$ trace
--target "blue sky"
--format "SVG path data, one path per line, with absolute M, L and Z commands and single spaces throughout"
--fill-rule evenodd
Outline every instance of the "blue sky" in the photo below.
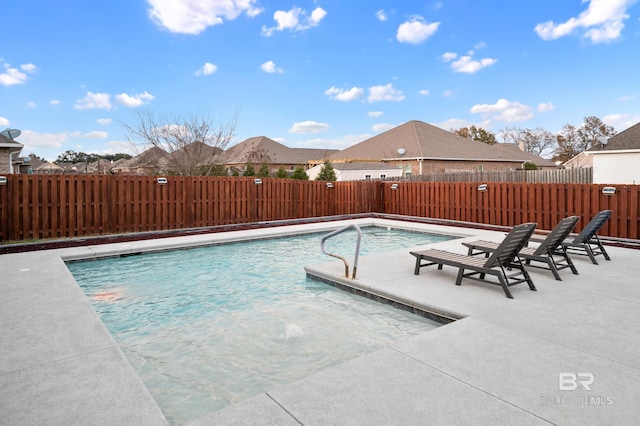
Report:
M 621 132 L 640 120 L 640 7 L 635 0 L 539 0 L 535 1 L 491 0 L 389 1 L 377 0 L 299 0 L 295 2 L 263 0 L 135 0 L 49 1 L 23 0 L 3 4 L 3 36 L 0 45 L 0 128 L 22 129 L 23 155 L 34 153 L 52 161 L 65 150 L 104 154 L 133 151 L 122 123 L 135 124 L 137 108 L 159 115 L 207 115 L 223 123 L 238 115 L 234 144 L 252 136 L 266 136 L 292 147 L 342 149 L 410 120 L 424 121 L 449 130 L 475 124 L 498 134 L 506 127 L 543 128 L 556 134 L 565 124 L 581 125 L 585 116 L 595 115 Z

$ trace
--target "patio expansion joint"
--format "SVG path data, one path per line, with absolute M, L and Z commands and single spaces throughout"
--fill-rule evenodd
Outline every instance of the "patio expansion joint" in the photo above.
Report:
M 511 330 L 521 334 L 525 335 L 559 346 L 590 356 L 604 360 L 627 368 L 631 368 L 640 372 L 640 368 L 634 365 L 622 362 L 618 360 L 603 356 L 596 353 L 586 351 L 582 349 L 557 341 L 549 339 L 539 335 L 507 325 L 484 318 L 476 317 L 478 319 L 496 326 Z
M 31 365 L 17 369 L 3 372 L 0 372 L 0 376 L 8 375 L 30 370 L 36 368 L 53 364 L 85 356 L 91 354 L 116 348 L 120 351 L 119 346 L 114 341 L 114 344 L 88 351 L 84 352 L 80 352 L 76 354 L 58 358 L 50 360 L 46 362 L 39 363 Z
M 269 398 L 294 420 L 301 425 L 305 425 L 300 420 L 275 399 L 268 391 L 264 394 Z
M 393 347 L 388 348 L 410 359 L 436 371 L 443 375 L 448 377 L 462 384 L 482 393 L 502 402 L 518 410 L 526 413 L 542 421 L 551 425 L 557 425 L 557 423 L 550 422 L 549 420 L 534 413 L 503 398 L 476 386 L 457 377 L 435 366 L 414 357 Z

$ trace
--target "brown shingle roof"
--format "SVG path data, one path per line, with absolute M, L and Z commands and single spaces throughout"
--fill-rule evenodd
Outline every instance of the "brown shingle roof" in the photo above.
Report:
M 311 149 L 301 148 L 291 148 L 277 142 L 265 136 L 263 136 L 249 138 L 226 150 L 222 157 L 225 164 L 233 164 L 260 163 L 264 162 L 274 164 L 304 164 L 312 160 L 321 160 L 338 150 Z
M 414 120 L 403 124 L 334 154 L 329 157 L 333 161 L 341 160 L 354 161 L 375 161 L 395 159 L 409 159 L 413 158 L 428 159 L 457 160 L 506 161 L 531 161 L 538 165 L 553 166 L 552 162 L 522 151 L 514 145 L 504 144 L 489 145 L 479 141 L 461 138 L 452 133 L 421 121 Z

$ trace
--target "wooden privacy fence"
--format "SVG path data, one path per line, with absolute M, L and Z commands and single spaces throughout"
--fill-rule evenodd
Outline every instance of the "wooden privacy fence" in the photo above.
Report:
M 502 226 L 512 226 L 526 222 L 536 222 L 538 229 L 551 230 L 564 216 L 577 215 L 581 217 L 574 231 L 579 232 L 598 211 L 608 209 L 614 212 L 599 234 L 613 237 L 639 239 L 640 185 L 616 185 L 615 195 L 604 195 L 601 190 L 606 185 L 577 184 L 488 183 L 484 191 L 479 190 L 480 185 L 476 183 L 460 183 L 402 182 L 397 184 L 397 189 L 392 189 L 393 183 L 385 182 L 382 192 L 383 208 L 384 213 L 474 222 Z
M 615 196 L 602 195 L 602 185 L 575 184 L 489 183 L 486 191 L 478 191 L 478 183 L 424 182 L 399 182 L 396 189 L 391 189 L 392 182 L 367 181 L 335 182 L 331 188 L 324 182 L 263 178 L 261 184 L 255 184 L 253 178 L 233 177 L 168 177 L 167 184 L 160 184 L 151 176 L 65 175 L 9 175 L 7 184 L 0 186 L 0 241 L 34 240 L 208 227 L 212 226 L 363 213 L 385 213 L 509 226 L 528 221 L 537 222 L 539 229 L 551 229 L 564 216 L 576 214 L 582 218 L 575 230 L 580 230 L 597 211 L 605 209 L 613 209 L 613 215 L 600 234 L 617 237 L 639 239 L 638 223 L 640 185 L 617 185 Z
M 377 182 L 360 183 L 346 182 L 329 189 L 324 182 L 283 179 L 262 179 L 262 184 L 255 184 L 253 178 L 231 177 L 167 177 L 167 184 L 159 184 L 156 178 L 151 176 L 69 175 L 9 175 L 7 185 L 0 186 L 0 241 L 17 240 L 31 240 L 205 227 L 221 225 L 369 212 L 376 211 L 380 204 Z
M 593 168 L 573 168 L 575 169 L 525 170 L 520 169 L 507 171 L 501 170 L 463 171 L 453 171 L 442 173 L 433 173 L 417 175 L 413 175 L 401 179 L 411 182 L 515 182 L 538 183 L 593 183 Z

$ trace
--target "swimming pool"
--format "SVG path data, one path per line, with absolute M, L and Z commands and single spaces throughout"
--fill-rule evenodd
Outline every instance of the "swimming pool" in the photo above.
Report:
M 439 325 L 419 316 L 359 297 L 305 277 L 304 265 L 331 259 L 321 254 L 319 244 L 322 233 L 189 249 L 72 263 L 68 267 L 170 422 L 183 422 L 263 392 L 278 384 L 287 383 L 333 365 L 386 346 L 399 339 L 426 331 Z M 398 249 L 444 240 L 452 237 L 367 227 L 363 229 L 362 254 Z M 326 245 L 330 251 L 352 256 L 354 243 L 353 234 L 345 233 L 332 238 Z

